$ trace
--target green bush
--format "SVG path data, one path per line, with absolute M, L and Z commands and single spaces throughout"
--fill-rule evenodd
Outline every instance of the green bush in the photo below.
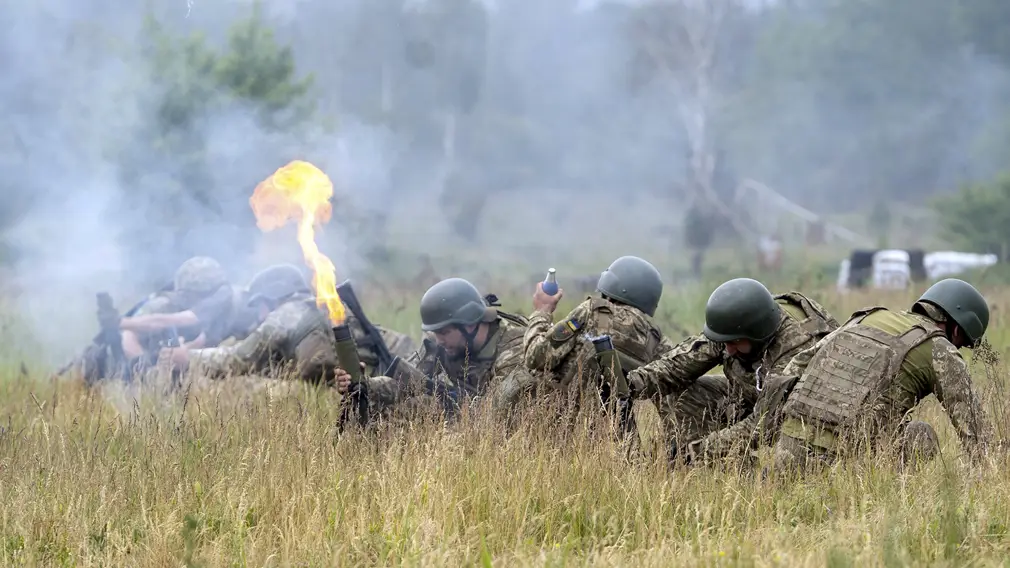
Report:
M 973 252 L 997 254 L 1002 262 L 1008 260 L 1010 251 L 1010 174 L 1004 174 L 992 182 L 967 185 L 954 194 L 937 198 L 933 204 L 940 220 L 942 232 L 953 244 Z

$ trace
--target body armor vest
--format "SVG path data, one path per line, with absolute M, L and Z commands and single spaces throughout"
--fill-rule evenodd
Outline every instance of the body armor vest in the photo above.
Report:
M 939 330 L 929 330 L 919 324 L 914 324 L 900 335 L 894 335 L 860 323 L 866 316 L 886 308 L 875 307 L 857 311 L 847 324 L 847 328 L 837 334 L 813 356 L 805 372 L 793 390 L 783 409 L 786 416 L 806 420 L 813 419 L 819 426 L 835 432 L 856 426 L 858 422 L 868 420 L 872 422 L 885 417 L 872 415 L 873 400 L 886 391 L 890 382 L 896 377 L 907 354 L 916 347 L 935 337 L 943 336 Z
M 656 357 L 657 351 L 662 342 L 663 335 L 659 329 L 649 321 L 649 327 L 648 340 L 644 343 L 637 341 L 637 334 L 630 330 L 626 330 L 615 324 L 612 318 L 614 308 L 610 301 L 600 298 L 591 298 L 591 310 L 595 317 L 597 333 L 601 335 L 609 335 L 619 356 L 622 368 L 625 373 L 630 372 L 653 361 Z

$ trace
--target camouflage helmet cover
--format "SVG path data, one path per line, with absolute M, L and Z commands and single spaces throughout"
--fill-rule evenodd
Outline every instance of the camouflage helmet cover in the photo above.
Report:
M 280 264 L 266 268 L 255 275 L 250 282 L 248 288 L 249 299 L 247 303 L 251 304 L 260 300 L 267 300 L 276 302 L 300 292 L 311 292 L 310 286 L 305 276 L 299 268 L 289 264 Z
M 228 283 L 227 275 L 219 263 L 212 258 L 204 256 L 196 256 L 185 261 L 177 270 L 174 277 L 174 288 L 175 292 L 190 293 L 200 295 L 209 294 Z
M 655 315 L 663 290 L 663 283 L 659 271 L 650 263 L 641 258 L 633 256 L 622 256 L 613 262 L 601 275 L 597 284 L 597 290 L 608 297 L 636 308 L 647 314 L 651 317 Z
M 474 325 L 484 320 L 488 311 L 488 307 L 477 288 L 469 281 L 459 278 L 450 278 L 434 284 L 423 296 L 420 305 L 420 310 L 422 322 L 422 331 L 436 331 L 450 325 Z
M 763 342 L 771 338 L 778 330 L 782 313 L 773 296 L 764 285 L 755 280 L 747 278 L 737 278 L 726 282 L 715 289 L 707 302 L 703 333 L 711 341 L 722 343 L 744 339 L 756 342 Z
M 934 305 L 944 311 L 965 333 L 973 343 L 979 342 L 986 332 L 990 317 L 990 312 L 987 302 L 980 292 L 972 285 L 960 279 L 948 278 L 937 282 L 924 292 L 916 303 L 926 303 Z

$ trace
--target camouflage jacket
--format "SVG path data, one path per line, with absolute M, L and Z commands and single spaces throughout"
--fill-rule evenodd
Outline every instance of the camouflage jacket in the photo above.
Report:
M 752 412 L 743 419 L 690 444 L 688 450 L 691 462 L 723 460 L 732 457 L 744 457 L 748 451 L 756 448 L 760 445 L 771 445 L 782 424 L 783 418 L 782 408 L 789 394 L 798 381 L 799 376 L 777 375 L 768 378 L 756 401 Z
M 247 323 L 239 325 L 233 322 L 233 332 L 245 336 L 231 345 L 190 351 L 191 356 L 204 371 L 214 375 L 226 374 L 261 373 L 276 375 L 283 369 L 293 368 L 297 377 L 313 382 L 321 380 L 329 383 L 336 365 L 336 351 L 330 323 L 311 295 L 301 294 L 278 307 L 251 332 L 242 332 Z M 358 321 L 352 314 L 347 314 L 347 323 L 357 346 L 359 359 L 366 364 L 366 374 L 377 374 L 378 355 Z M 415 343 L 409 336 L 376 326 L 392 356 L 407 357 L 415 351 Z
M 314 297 L 306 294 L 299 294 L 277 307 L 244 339 L 231 346 L 190 350 L 190 369 L 217 378 L 231 374 L 262 374 L 273 377 L 279 377 L 292 372 L 296 377 L 312 382 L 331 382 L 337 365 L 335 346 L 332 329 L 326 316 L 316 305 Z
M 559 324 L 554 324 L 552 314 L 536 311 L 530 316 L 530 323 L 523 340 L 524 364 L 535 374 L 552 377 L 552 387 L 566 388 L 580 377 L 587 374 L 598 373 L 594 347 L 589 338 L 605 334 L 610 336 L 619 355 L 623 369 L 628 372 L 655 360 L 675 347 L 663 334 L 648 315 L 636 308 L 601 298 L 590 297 L 574 308 Z
M 659 359 L 629 374 L 628 378 L 636 397 L 641 398 L 679 394 L 692 385 L 698 378 L 721 365 L 729 384 L 730 396 L 739 407 L 742 415 L 749 414 L 753 408 L 765 378 L 782 372 L 791 359 L 802 350 L 812 345 L 838 327 L 838 322 L 818 303 L 796 292 L 776 296 L 776 300 L 782 309 L 781 322 L 773 338 L 765 347 L 759 360 L 752 363 L 727 355 L 722 345 L 710 341 L 702 334 L 682 342 Z
M 485 395 L 489 388 L 495 389 L 502 381 L 526 373 L 522 363 L 522 339 L 525 328 L 525 318 L 499 312 L 498 317 L 491 323 L 488 340 L 476 355 L 464 360 L 449 360 L 442 349 L 437 346 L 433 338 L 427 337 L 423 340 L 421 348 L 406 360 L 428 377 L 464 398 L 471 399 Z M 369 405 L 375 411 L 399 404 L 422 393 L 421 385 L 408 385 L 387 376 L 366 378 Z
M 837 435 L 857 426 L 872 428 L 867 434 L 876 439 L 886 436 L 907 418 L 907 413 L 928 395 L 934 394 L 947 413 L 966 451 L 974 457 L 981 455 L 993 439 L 993 430 L 973 386 L 969 370 L 960 353 L 942 333 L 937 323 L 929 317 L 906 311 L 898 312 L 879 307 L 858 311 L 839 329 L 797 355 L 783 372 L 790 377 L 800 377 L 784 405 L 781 433 L 833 451 Z M 866 351 L 857 347 L 865 344 Z

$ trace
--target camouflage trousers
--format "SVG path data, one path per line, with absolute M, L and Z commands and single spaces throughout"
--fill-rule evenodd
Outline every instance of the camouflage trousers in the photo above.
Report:
M 894 451 L 900 468 L 912 467 L 931 460 L 940 450 L 938 437 L 931 425 L 922 421 L 909 421 L 902 424 L 891 441 L 890 448 Z M 781 471 L 798 471 L 833 464 L 839 457 L 839 453 L 834 450 L 813 445 L 804 440 L 785 434 L 779 434 L 774 447 L 773 455 L 774 469 Z
M 689 444 L 740 420 L 746 415 L 747 408 L 734 396 L 728 379 L 721 375 L 704 375 L 682 393 L 665 397 L 658 408 L 662 418 L 672 456 L 677 454 Z

